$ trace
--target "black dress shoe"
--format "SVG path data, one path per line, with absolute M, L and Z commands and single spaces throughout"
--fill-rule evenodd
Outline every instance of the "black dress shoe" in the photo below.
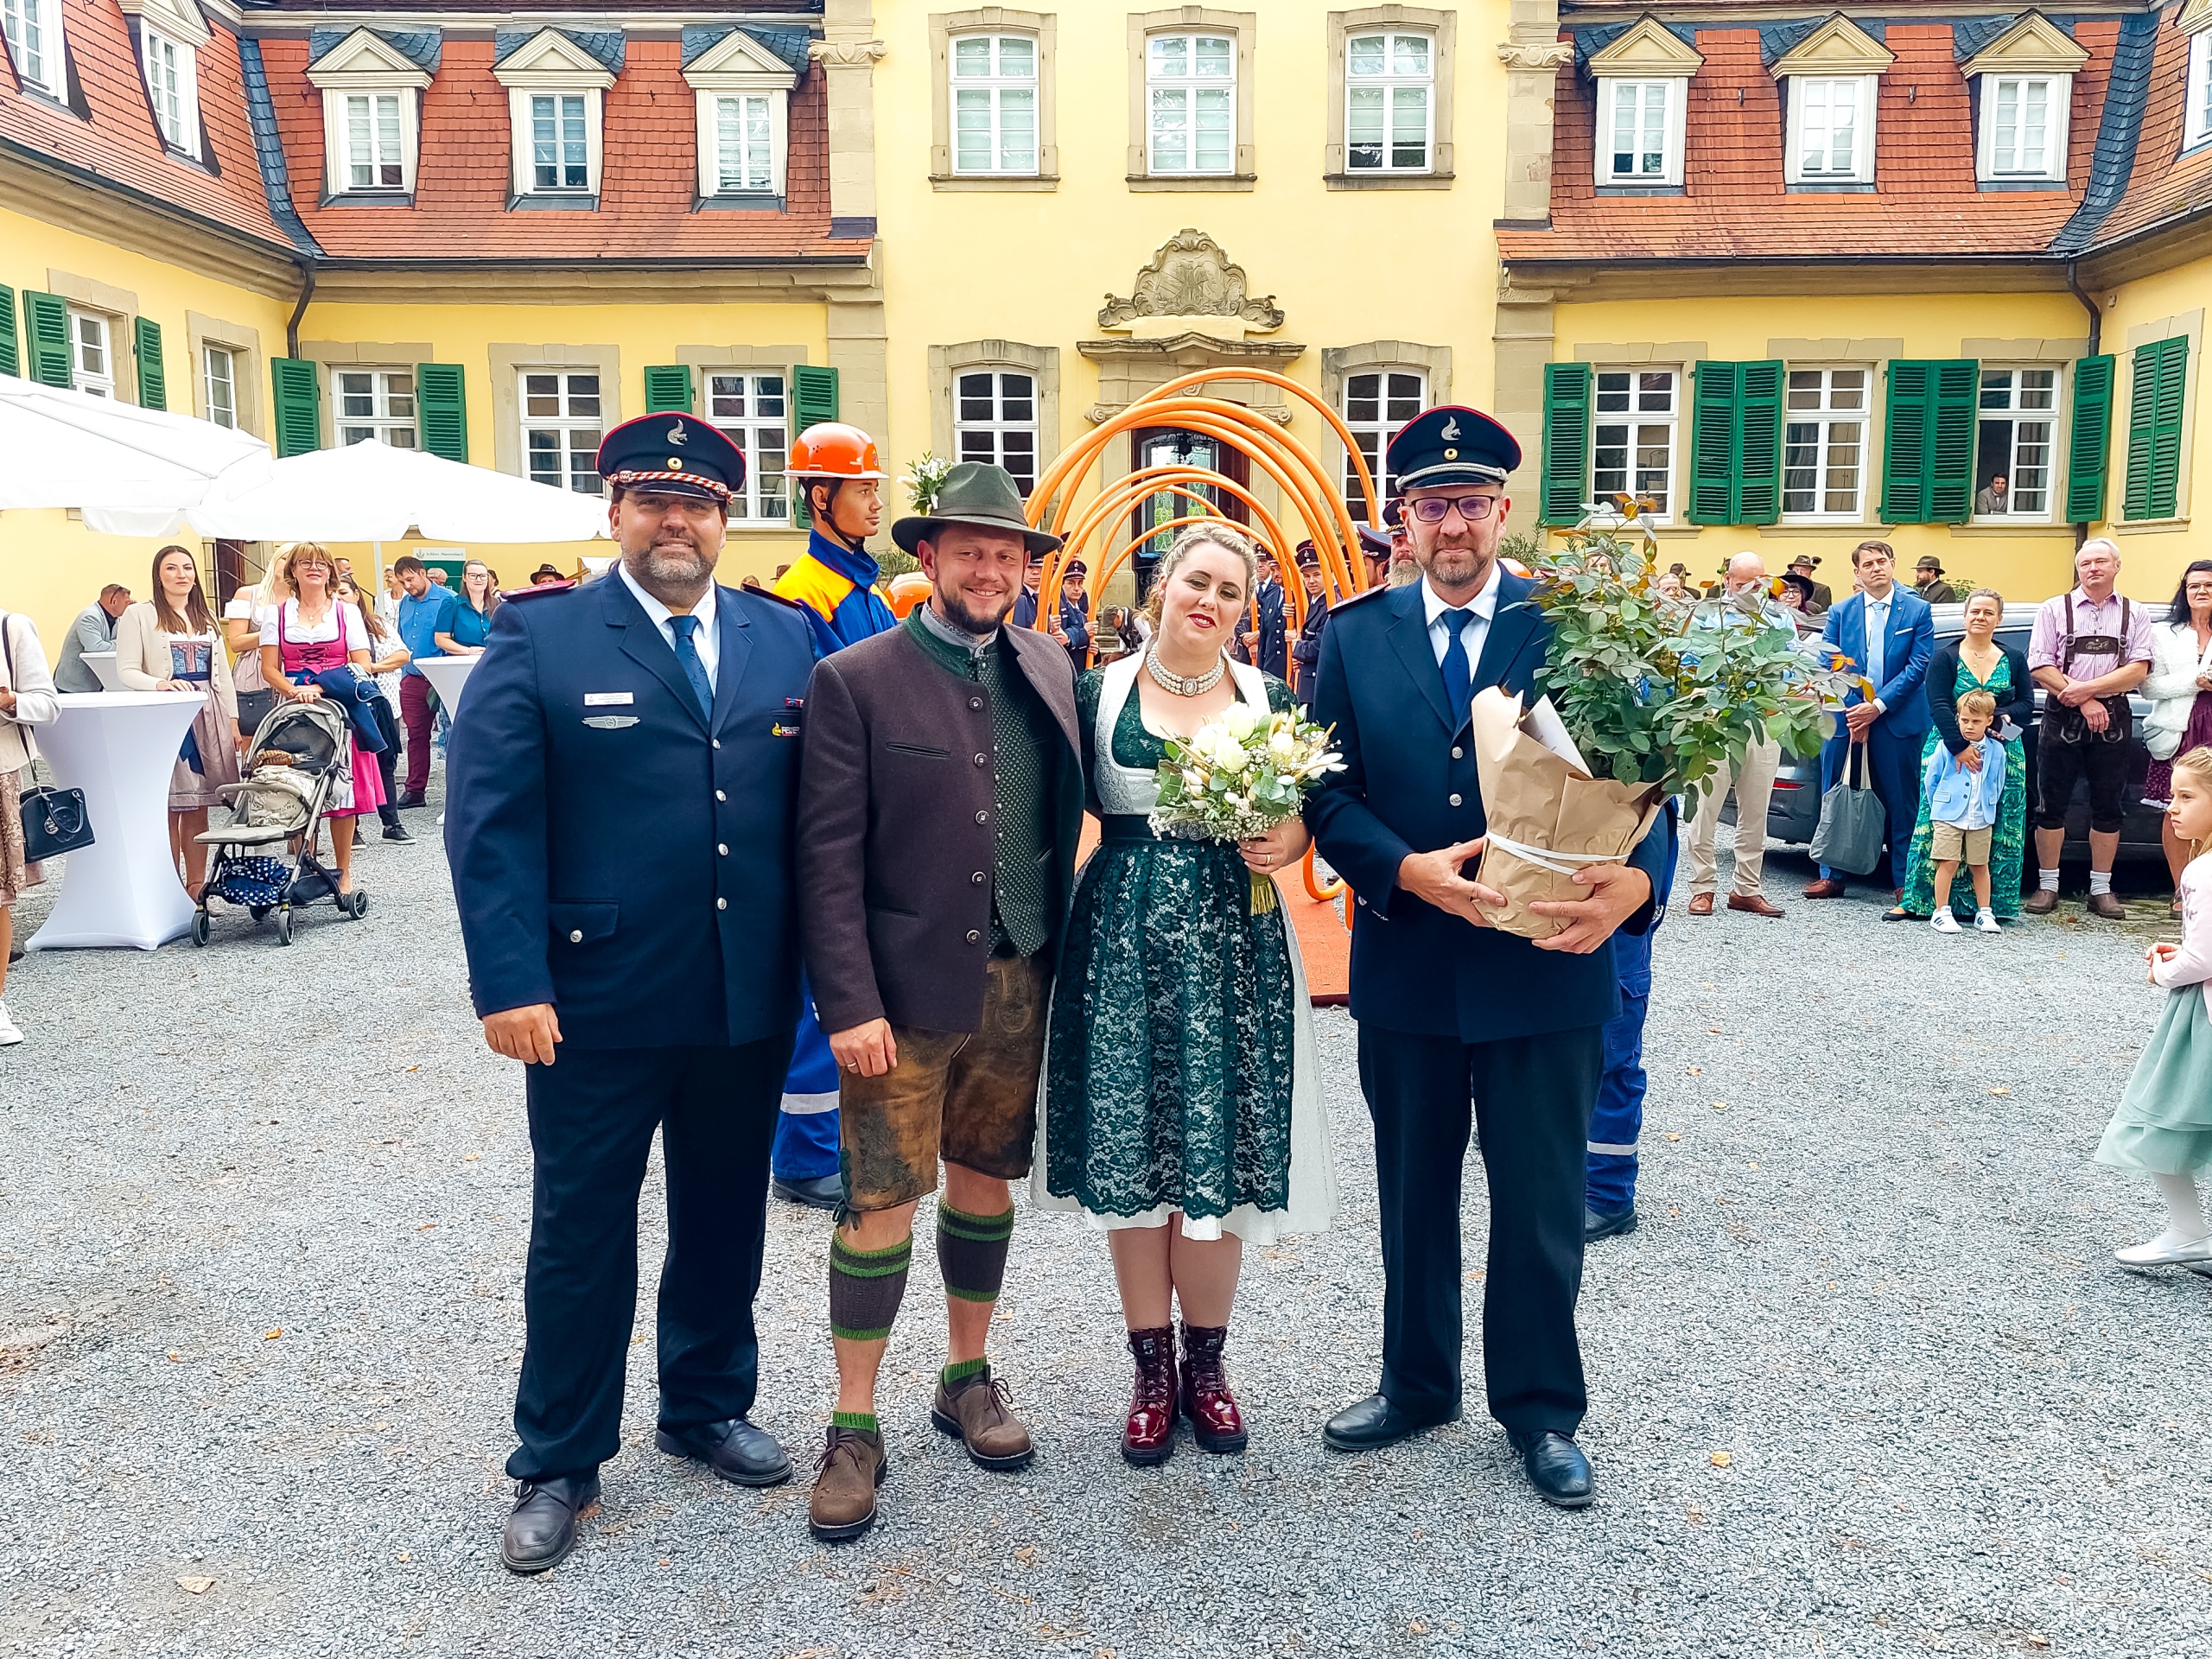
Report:
M 424 795 L 419 791 L 403 791 L 395 804 L 399 809 L 420 809 L 426 805 Z
M 1585 1244 L 1606 1237 L 1633 1232 L 1637 1225 L 1637 1214 L 1632 1204 L 1618 1211 L 1601 1211 L 1586 1205 L 1584 1230 Z
M 720 1478 L 747 1487 L 770 1487 L 790 1480 L 794 1468 L 786 1451 L 772 1435 L 741 1417 L 721 1422 L 672 1430 L 664 1427 L 657 1431 L 656 1444 L 662 1452 L 708 1463 Z
M 1569 1437 L 1548 1431 L 1528 1435 L 1515 1433 L 1509 1435 L 1532 1484 L 1547 1502 L 1564 1509 L 1586 1508 L 1592 1497 L 1592 1478 L 1586 1457 Z
M 404 843 L 414 842 L 415 837 L 399 823 L 396 821 L 383 829 L 381 838 L 387 842 Z
M 532 1574 L 550 1569 L 571 1552 L 577 1541 L 580 1519 L 595 1509 L 601 1497 L 601 1482 L 596 1472 L 518 1484 L 515 1503 L 505 1525 L 500 1553 L 504 1566 L 516 1573 Z
M 1446 1422 L 1459 1420 L 1457 1409 L 1444 1416 L 1420 1417 L 1402 1410 L 1378 1393 L 1345 1408 L 1329 1421 L 1321 1433 L 1325 1444 L 1335 1450 L 1357 1452 L 1391 1445 Z
M 839 1175 L 832 1174 L 821 1177 L 792 1180 L 779 1177 L 772 1178 L 772 1192 L 780 1199 L 821 1210 L 836 1211 L 843 1202 L 842 1181 Z

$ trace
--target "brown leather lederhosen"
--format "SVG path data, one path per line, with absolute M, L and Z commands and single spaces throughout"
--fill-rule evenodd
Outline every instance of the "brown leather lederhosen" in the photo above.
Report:
M 2042 731 L 2053 741 L 2072 744 L 2099 742 L 2125 744 L 2133 738 L 2132 715 L 2128 695 L 2123 693 L 2101 699 L 2110 717 L 2103 733 L 2091 732 L 2081 710 L 2051 700 L 2045 709 Z M 2063 649 L 2058 667 L 2070 679 L 2076 656 L 2110 655 L 2117 666 L 2125 662 L 2126 640 L 2132 618 L 2131 601 L 2121 596 L 2120 635 L 2080 635 L 2075 634 L 2073 594 L 2065 595 L 2065 630 Z

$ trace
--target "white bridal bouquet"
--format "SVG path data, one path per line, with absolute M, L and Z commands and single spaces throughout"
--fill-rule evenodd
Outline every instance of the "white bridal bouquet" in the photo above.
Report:
M 1340 755 L 1330 748 L 1331 731 L 1288 713 L 1266 714 L 1240 700 L 1205 722 L 1188 738 L 1170 736 L 1156 773 L 1160 796 L 1148 817 L 1154 834 L 1168 838 L 1236 842 L 1264 834 L 1300 810 L 1305 794 L 1327 772 L 1344 770 Z M 1250 883 L 1254 913 L 1274 907 L 1275 889 L 1268 878 L 1255 874 Z

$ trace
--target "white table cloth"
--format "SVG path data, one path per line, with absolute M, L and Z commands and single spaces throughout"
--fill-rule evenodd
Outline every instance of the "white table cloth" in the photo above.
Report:
M 173 766 L 186 733 L 205 701 L 200 692 L 127 691 L 59 695 L 60 719 L 35 734 L 60 787 L 83 790 L 94 844 L 67 855 L 62 892 L 44 925 L 28 943 L 28 950 L 125 946 L 149 950 L 188 931 L 195 908 L 181 883 L 170 855 L 167 802 Z
M 438 657 L 423 659 L 416 664 L 428 678 L 445 708 L 449 719 L 457 715 L 468 677 L 480 658 L 474 657 Z
M 81 660 L 94 672 L 105 690 L 119 692 L 128 689 L 122 681 L 117 667 L 117 652 L 112 650 L 104 652 L 81 653 Z

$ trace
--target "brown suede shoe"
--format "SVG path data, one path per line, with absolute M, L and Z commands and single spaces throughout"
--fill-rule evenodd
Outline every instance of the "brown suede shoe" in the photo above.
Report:
M 2088 913 L 2105 919 L 2125 920 L 2127 913 L 2124 903 L 2114 894 L 2108 893 L 2091 894 L 2087 900 Z
M 1700 893 L 1693 895 L 1689 900 L 1688 907 L 1688 915 L 1701 917 L 1710 916 L 1713 910 L 1713 895 L 1709 893 Z
M 2037 887 L 2022 904 L 2023 913 L 2032 915 L 2048 915 L 2056 911 L 2059 902 L 2059 895 L 2056 890 Z
M 1840 898 L 1846 893 L 1846 886 L 1841 880 L 1834 879 L 1821 879 L 1815 881 L 1804 889 L 1802 896 L 1808 899 L 1815 900 Z
M 1726 902 L 1728 910 L 1747 912 L 1767 918 L 1779 918 L 1784 914 L 1783 909 L 1759 894 L 1732 894 Z
M 887 1473 L 887 1461 L 880 1433 L 834 1426 L 830 1428 L 810 1502 L 809 1526 L 814 1537 L 828 1543 L 856 1538 L 871 1526 L 877 1514 L 876 1490 Z
M 1013 1413 L 1007 1385 L 993 1378 L 987 1365 L 983 1370 L 963 1378 L 949 1391 L 941 1377 L 930 1413 L 936 1427 L 963 1442 L 973 1463 L 993 1471 L 1012 1471 L 1028 1465 L 1035 1452 L 1029 1431 Z

